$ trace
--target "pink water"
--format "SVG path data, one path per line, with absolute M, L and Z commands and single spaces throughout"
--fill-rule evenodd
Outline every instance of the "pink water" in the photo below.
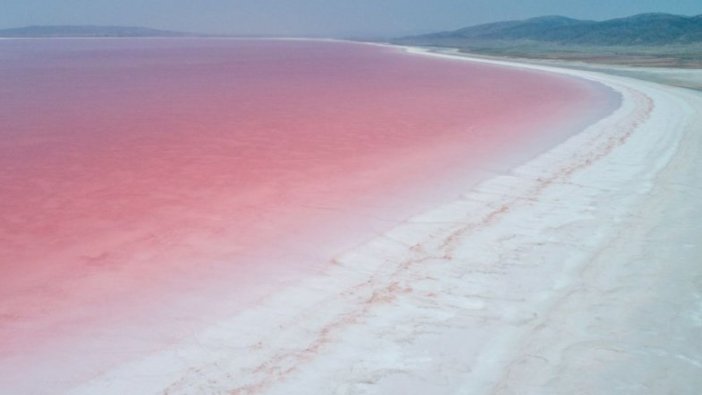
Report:
M 68 386 L 121 361 L 168 345 L 219 314 L 231 314 L 260 296 L 328 264 L 334 255 L 422 210 L 454 196 L 490 172 L 501 171 L 540 152 L 578 131 L 578 127 L 610 111 L 616 99 L 607 90 L 585 82 L 541 73 L 409 55 L 397 49 L 348 43 L 248 40 L 6 40 L 0 42 L 0 365 L 18 372 L 39 372 L 0 377 L 0 388 L 35 388 L 37 376 Z

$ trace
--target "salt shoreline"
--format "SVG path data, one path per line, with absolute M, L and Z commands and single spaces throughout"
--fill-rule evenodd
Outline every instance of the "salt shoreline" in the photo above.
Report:
M 535 393 L 640 393 L 644 391 L 690 393 L 701 386 L 702 346 L 695 344 L 702 322 L 702 284 L 702 271 L 694 265 L 702 254 L 694 238 L 702 233 L 691 212 L 702 187 L 701 178 L 688 182 L 702 166 L 693 149 L 702 145 L 702 137 L 690 133 L 702 123 L 694 109 L 702 108 L 702 97 L 687 91 L 620 77 L 502 61 L 467 59 L 473 61 L 553 72 L 601 82 L 620 92 L 624 98 L 619 110 L 552 150 L 502 176 L 498 176 L 465 193 L 461 199 L 411 219 L 374 240 L 335 259 L 336 265 L 319 275 L 269 297 L 256 307 L 190 337 L 186 342 L 105 373 L 70 392 L 87 394 L 162 393 Z M 661 308 L 651 317 L 639 317 L 637 313 L 678 302 L 690 312 L 673 315 Z M 643 248 L 675 252 L 679 242 L 680 256 L 642 257 Z M 684 331 L 671 338 L 662 319 L 672 321 Z M 651 338 L 665 336 L 680 343 L 650 346 Z M 681 234 L 669 241 L 666 227 L 675 227 Z M 464 58 L 409 49 L 422 55 Z M 665 276 L 689 283 L 659 282 Z M 653 373 L 670 368 L 670 375 L 662 378 Z

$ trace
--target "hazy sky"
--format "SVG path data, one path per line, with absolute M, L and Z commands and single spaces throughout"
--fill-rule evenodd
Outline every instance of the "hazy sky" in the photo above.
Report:
M 166 29 L 213 33 L 294 35 L 397 35 L 451 29 L 479 23 L 556 14 L 586 19 L 605 19 L 645 12 L 665 12 L 689 15 L 702 14 L 702 0 L 0 0 L 0 28 L 30 25 L 63 24 L 134 25 Z

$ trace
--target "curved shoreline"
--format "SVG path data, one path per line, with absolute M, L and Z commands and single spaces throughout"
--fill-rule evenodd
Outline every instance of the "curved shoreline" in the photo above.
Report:
M 288 393 L 303 389 L 308 393 L 387 393 L 410 390 L 427 393 L 562 393 L 566 391 L 627 393 L 656 386 L 691 393 L 702 384 L 695 374 L 702 365 L 700 345 L 648 347 L 645 342 L 664 335 L 669 322 L 689 327 L 683 340 L 695 340 L 694 304 L 688 317 L 660 310 L 645 321 L 639 313 L 660 304 L 668 305 L 684 291 L 690 301 L 702 300 L 702 274 L 693 259 L 700 257 L 700 245 L 686 241 L 687 255 L 668 267 L 665 257 L 652 261 L 641 253 L 646 249 L 673 248 L 673 241 L 650 241 L 652 235 L 666 235 L 672 219 L 686 224 L 678 237 L 702 234 L 692 215 L 685 215 L 702 185 L 682 182 L 702 167 L 693 150 L 702 144 L 689 127 L 702 124 L 694 109 L 702 106 L 701 97 L 675 88 L 601 74 L 481 59 L 475 61 L 530 68 L 593 79 L 619 90 L 625 98 L 619 110 L 552 150 L 507 174 L 484 182 L 457 201 L 414 218 L 361 247 L 336 258 L 334 267 L 264 301 L 258 307 L 192 336 L 190 341 L 114 370 L 76 389 L 73 393 L 163 392 L 168 393 Z M 679 363 L 687 367 L 663 379 L 652 373 Z M 661 278 L 692 279 L 688 284 L 659 282 Z M 685 192 L 672 195 L 673 185 Z
M 479 184 L 454 201 L 412 218 L 360 246 L 335 257 L 330 268 L 262 299 L 255 307 L 212 324 L 179 342 L 106 371 L 68 392 L 78 394 L 177 393 L 497 393 L 501 394 L 691 392 L 702 386 L 702 345 L 696 345 L 702 326 L 702 270 L 694 265 L 702 259 L 702 226 L 694 221 L 702 216 L 697 200 L 702 200 L 702 137 L 695 133 L 702 125 L 702 96 L 651 83 L 590 72 L 483 59 L 466 60 L 561 74 L 607 85 L 625 97 L 619 109 L 537 158 Z M 404 48 L 419 56 L 466 57 Z M 45 381 L 43 388 L 66 384 Z M 86 365 L 94 356 L 85 355 Z

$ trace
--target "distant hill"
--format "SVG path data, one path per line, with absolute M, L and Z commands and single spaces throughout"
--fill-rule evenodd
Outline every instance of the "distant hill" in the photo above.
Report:
M 22 38 L 23 37 L 31 38 L 66 37 L 173 37 L 192 36 L 192 34 L 139 27 L 119 26 L 78 26 L 70 25 L 68 26 L 31 26 L 7 29 L 0 29 L 0 37 Z
M 602 21 L 579 20 L 560 16 L 548 16 L 516 21 L 509 21 L 486 24 L 450 31 L 395 39 L 390 41 L 397 44 L 456 48 L 463 52 L 494 56 L 503 56 L 536 59 L 547 59 L 658 67 L 702 68 L 702 15 L 690 17 L 655 13 Z
M 402 38 L 396 41 L 435 43 L 460 42 L 527 40 L 548 43 L 599 46 L 651 46 L 702 43 L 702 15 L 690 17 L 657 13 L 653 13 L 603 21 L 578 20 L 559 16 L 549 16 L 517 21 L 499 22 L 474 26 L 452 31 Z

